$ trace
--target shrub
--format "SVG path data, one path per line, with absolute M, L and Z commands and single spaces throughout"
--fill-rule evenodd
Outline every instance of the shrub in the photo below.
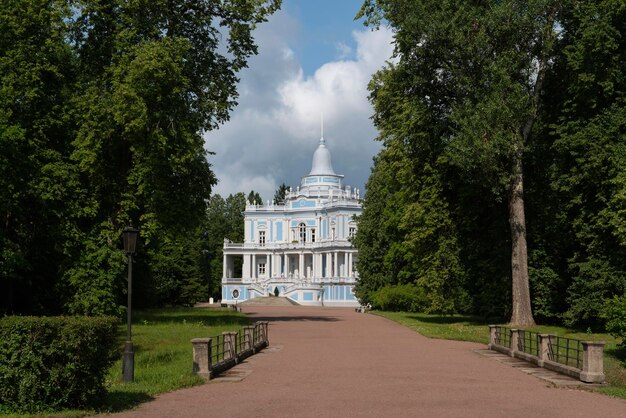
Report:
M 419 312 L 423 312 L 430 303 L 423 288 L 412 285 L 398 285 L 392 286 L 388 285 L 372 293 L 371 297 L 373 307 L 377 309 L 392 311 Z
M 613 299 L 606 300 L 602 315 L 606 322 L 606 330 L 613 336 L 622 340 L 620 344 L 622 347 L 626 348 L 626 295 L 622 297 L 615 296 Z
M 105 393 L 104 380 L 117 348 L 116 335 L 117 318 L 109 317 L 5 317 L 0 320 L 0 405 L 17 413 L 46 411 L 67 408 L 80 408 L 95 405 Z

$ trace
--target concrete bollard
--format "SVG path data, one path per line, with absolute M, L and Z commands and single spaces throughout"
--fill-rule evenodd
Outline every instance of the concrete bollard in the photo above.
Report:
M 209 380 L 211 372 L 211 338 L 196 338 L 191 340 L 193 348 L 193 366 L 192 371 L 204 379 Z
M 603 353 L 605 342 L 601 341 L 582 341 L 583 349 L 583 367 L 580 376 L 580 380 L 586 383 L 604 383 L 605 377 L 603 370 Z
M 489 325 L 490 333 L 490 340 L 488 345 L 488 349 L 491 350 L 497 345 L 498 345 L 498 326 L 496 325 Z
M 244 339 L 243 346 L 244 350 L 252 350 L 253 348 L 254 328 L 256 327 L 252 326 L 245 326 L 244 328 L 243 326 L 244 334 Z
M 262 330 L 263 340 L 266 344 L 267 345 L 269 345 L 268 328 L 269 322 L 267 321 L 260 321 Z
M 509 355 L 513 357 L 515 353 L 518 349 L 519 343 L 519 336 L 518 329 L 510 329 L 510 340 Z
M 539 356 L 538 363 L 537 363 L 539 367 L 544 367 L 545 361 L 550 360 L 550 348 L 553 342 L 553 335 L 549 334 L 539 334 L 539 348 L 538 352 Z

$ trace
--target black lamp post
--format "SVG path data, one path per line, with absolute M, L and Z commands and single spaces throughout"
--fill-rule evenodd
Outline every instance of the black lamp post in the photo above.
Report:
M 123 358 L 123 377 L 125 382 L 130 382 L 134 381 L 134 354 L 132 342 L 131 325 L 131 317 L 132 312 L 131 308 L 132 294 L 132 258 L 136 251 L 136 246 L 139 230 L 130 226 L 123 230 L 123 236 L 124 250 L 128 257 L 128 287 L 127 318 L 127 336 Z

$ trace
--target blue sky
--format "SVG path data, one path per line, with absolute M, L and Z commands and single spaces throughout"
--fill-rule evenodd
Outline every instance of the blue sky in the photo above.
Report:
M 345 175 L 344 184 L 363 190 L 370 171 L 373 156 L 379 151 L 380 145 L 375 139 L 377 135 L 371 121 L 372 109 L 367 99 L 367 85 L 372 75 L 390 59 L 392 51 L 392 33 L 387 29 L 372 31 L 353 19 L 361 5 L 361 0 L 284 0 L 283 7 L 255 30 L 254 35 L 260 53 L 249 60 L 249 66 L 240 73 L 238 105 L 231 114 L 231 119 L 217 130 L 205 133 L 205 147 L 216 155 L 208 156 L 219 182 L 213 191 L 224 196 L 233 193 L 254 190 L 260 193 L 264 200 L 271 199 L 277 187 L 283 182 L 295 188 L 310 169 L 312 155 L 320 141 L 320 114 L 324 112 L 324 136 L 332 155 L 335 172 Z
M 304 71 L 304 75 L 311 75 L 323 64 L 339 57 L 337 47 L 340 42 L 354 50 L 356 44 L 351 34 L 353 30 L 364 30 L 363 20 L 355 21 L 354 18 L 364 1 L 357 0 L 284 0 L 282 9 L 300 22 L 301 27 L 294 44 L 294 52 Z

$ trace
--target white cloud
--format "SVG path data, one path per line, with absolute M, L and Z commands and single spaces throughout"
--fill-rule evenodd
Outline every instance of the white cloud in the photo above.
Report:
M 346 59 L 352 56 L 353 52 L 352 48 L 344 42 L 340 41 L 335 44 L 335 47 L 337 51 L 338 57 L 338 59 Z
M 260 54 L 250 60 L 250 67 L 241 74 L 239 106 L 235 109 L 230 120 L 217 131 L 210 132 L 205 136 L 207 149 L 216 153 L 210 160 L 220 182 L 214 192 L 224 195 L 241 191 L 247 193 L 252 189 L 260 193 L 264 200 L 271 199 L 278 184 L 283 182 L 294 187 L 298 184 L 301 176 L 309 173 L 312 155 L 320 138 L 320 114 L 324 112 L 324 135 L 332 154 L 335 171 L 345 175 L 345 183 L 362 189 L 369 174 L 372 158 L 379 149 L 379 144 L 375 142 L 376 132 L 369 118 L 373 111 L 367 100 L 367 86 L 372 74 L 390 58 L 392 50 L 392 33 L 383 27 L 378 31 L 356 31 L 352 33 L 357 45 L 355 59 L 345 59 L 329 62 L 318 68 L 312 76 L 305 76 L 288 41 L 298 35 L 299 23 L 281 10 L 255 32 Z

